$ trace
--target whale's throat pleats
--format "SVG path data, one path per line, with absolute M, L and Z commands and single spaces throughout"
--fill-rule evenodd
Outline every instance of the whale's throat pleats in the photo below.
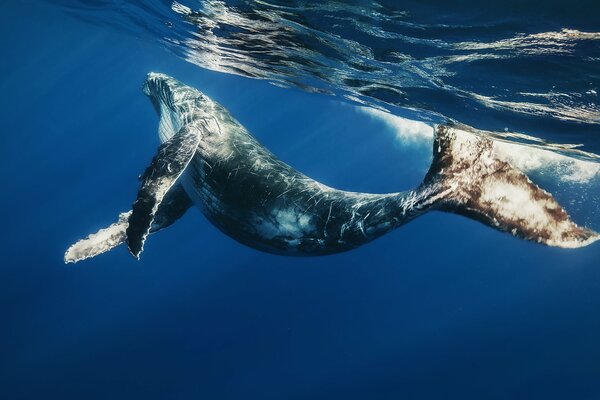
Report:
M 159 126 L 158 130 L 159 136 L 162 144 L 172 138 L 182 127 L 182 123 L 180 115 L 171 108 L 167 103 L 161 102 L 159 112 Z

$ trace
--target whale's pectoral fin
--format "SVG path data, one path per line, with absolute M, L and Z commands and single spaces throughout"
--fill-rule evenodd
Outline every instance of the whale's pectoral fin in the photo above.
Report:
M 185 213 L 193 204 L 181 184 L 176 184 L 169 190 L 163 199 L 154 218 L 151 228 L 150 233 L 156 232 L 169 226 L 183 216 Z
M 436 132 L 433 163 L 420 189 L 432 192 L 430 204 L 434 208 L 459 214 L 478 220 L 499 230 L 509 232 L 518 237 L 551 246 L 570 248 L 581 247 L 600 239 L 598 233 L 576 225 L 565 211 L 550 194 L 533 183 L 527 176 L 507 162 L 499 159 L 494 155 L 493 140 L 473 135 L 444 126 L 439 126 Z
M 126 235 L 127 222 L 130 215 L 131 211 L 120 213 L 118 221 L 105 228 L 101 229 L 97 232 L 92 234 L 70 246 L 65 253 L 64 258 L 65 263 L 75 263 L 86 259 L 91 258 L 108 251 L 119 245 L 125 241 Z
M 171 138 L 160 146 L 156 155 L 149 166 L 141 177 L 141 186 L 138 192 L 137 197 L 132 207 L 132 212 L 129 218 L 126 233 L 127 243 L 130 253 L 138 258 L 143 249 L 144 242 L 151 229 L 157 212 L 166 194 L 185 170 L 195 153 L 201 138 L 201 129 L 196 125 L 187 125 Z
M 64 256 L 65 263 L 73 263 L 97 256 L 114 248 L 126 241 L 126 232 L 131 211 L 120 213 L 118 221 L 106 228 L 101 229 L 97 232 L 92 234 L 69 247 Z M 169 226 L 181 217 L 191 207 L 192 203 L 181 185 L 177 184 L 169 191 L 163 200 L 156 214 L 151 228 L 150 233 L 156 232 Z

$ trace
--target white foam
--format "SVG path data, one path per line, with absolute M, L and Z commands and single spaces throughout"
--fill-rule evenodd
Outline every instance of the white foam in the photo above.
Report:
M 397 116 L 385 111 L 380 110 L 369 107 L 357 107 L 356 109 L 360 112 L 367 114 L 373 118 L 381 121 L 391 129 L 393 130 L 397 138 L 402 144 L 423 145 L 430 145 L 433 140 L 434 131 L 433 127 L 423 122 L 408 119 Z
M 600 177 L 600 163 L 596 162 L 581 160 L 538 147 L 511 142 L 494 140 L 494 153 L 496 157 L 508 162 L 525 173 L 540 172 L 550 172 L 559 180 L 567 183 L 586 184 Z M 425 123 L 396 116 L 387 112 L 367 107 L 357 107 L 357 110 L 381 121 L 393 131 L 401 145 L 431 145 L 433 138 L 433 128 Z M 538 139 L 524 135 L 519 135 L 507 133 L 501 133 L 508 138 L 513 136 L 539 142 L 543 146 L 553 146 L 550 144 L 545 144 Z M 453 129 L 462 135 L 474 137 L 472 133 L 457 129 Z
M 600 163 L 580 160 L 550 151 L 534 147 L 505 142 L 497 141 L 494 144 L 494 151 L 497 157 L 506 161 L 517 168 L 527 173 L 545 171 L 549 171 L 556 175 L 557 178 L 565 182 L 581 184 L 586 184 L 595 179 L 600 178 Z

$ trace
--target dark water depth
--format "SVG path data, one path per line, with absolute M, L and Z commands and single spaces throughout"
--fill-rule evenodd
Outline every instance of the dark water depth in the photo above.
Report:
M 500 135 L 503 154 L 561 202 L 578 223 L 600 230 L 600 166 L 594 156 L 544 142 L 583 144 L 582 150 L 600 153 L 598 133 L 598 6 L 592 1 L 532 3 L 515 1 L 457 2 L 358 2 L 74 1 L 12 1 L 0 4 L 0 212 L 0 399 L 245 399 L 275 400 L 584 399 L 600 399 L 600 243 L 576 250 L 557 249 L 524 242 L 457 215 L 432 212 L 374 242 L 344 255 L 310 258 L 277 257 L 246 248 L 218 231 L 195 209 L 171 227 L 149 238 L 140 261 L 135 261 L 123 247 L 81 264 L 63 264 L 63 252 L 73 242 L 114 221 L 119 212 L 129 209 L 139 186 L 137 178 L 149 163 L 159 143 L 156 112 L 140 89 L 148 71 L 168 73 L 220 102 L 266 146 L 285 162 L 326 184 L 348 190 L 381 193 L 409 189 L 421 183 L 431 160 L 431 123 L 449 119 Z M 391 114 L 357 104 L 389 108 Z

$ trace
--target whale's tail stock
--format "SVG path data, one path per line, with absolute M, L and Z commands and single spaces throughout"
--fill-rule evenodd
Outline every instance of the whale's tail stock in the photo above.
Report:
M 550 194 L 536 185 L 524 174 L 509 163 L 498 158 L 495 154 L 492 140 L 457 130 L 447 126 L 439 125 L 436 129 L 433 150 L 433 162 L 420 189 L 431 194 L 429 203 L 431 208 L 463 215 L 520 238 L 551 246 L 570 248 L 582 247 L 600 239 L 599 233 L 576 225 L 565 211 Z

